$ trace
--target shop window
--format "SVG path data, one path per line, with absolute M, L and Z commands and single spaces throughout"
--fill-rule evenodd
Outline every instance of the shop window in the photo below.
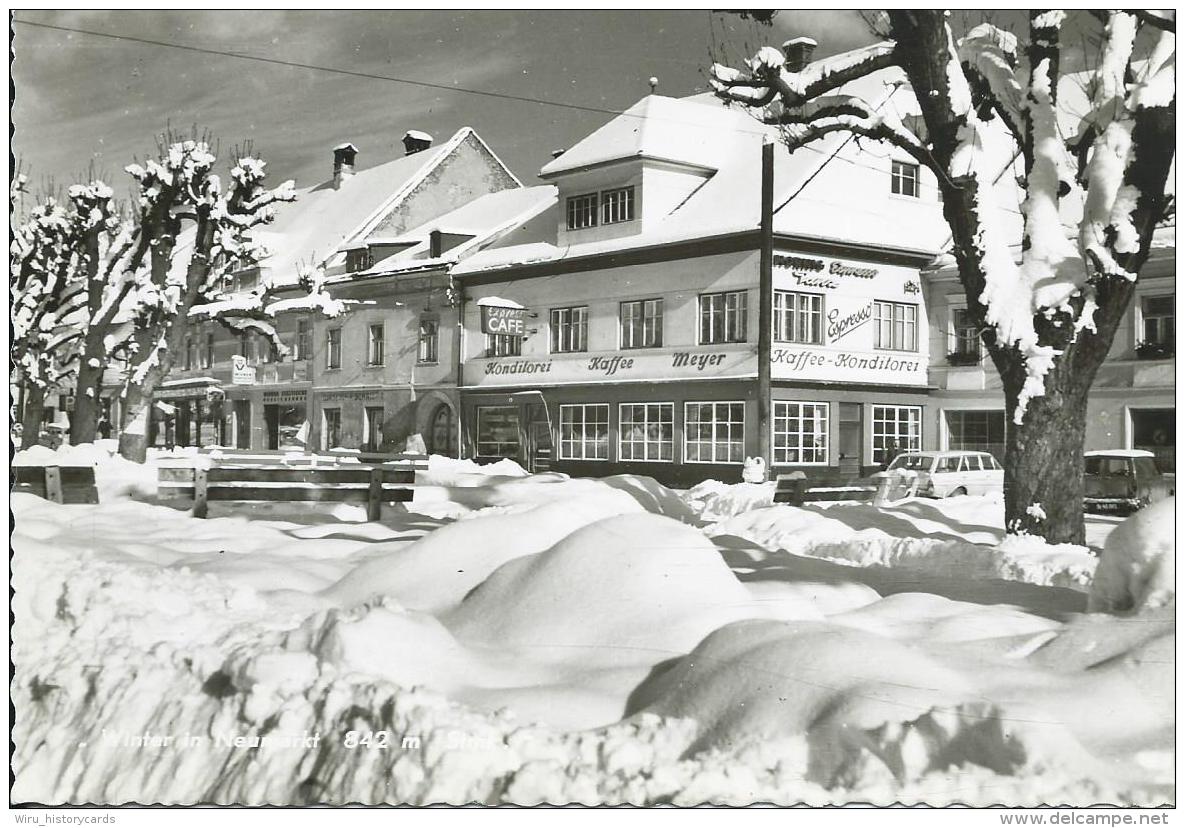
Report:
M 610 224 L 630 221 L 634 220 L 634 187 L 630 186 L 601 192 L 601 219 L 603 224 Z
M 340 446 L 341 438 L 341 408 L 326 408 L 322 410 L 323 422 L 322 436 L 323 448 L 327 450 Z
M 597 226 L 597 209 L 598 197 L 596 193 L 568 197 L 566 202 L 567 222 L 567 230 L 574 230 Z
M 374 324 L 368 326 L 368 355 L 367 364 L 372 367 L 376 367 L 384 365 L 385 357 L 385 338 L 384 325 L 380 323 Z
M 628 403 L 619 405 L 619 460 L 673 462 L 674 429 L 673 424 L 673 403 Z
M 1153 452 L 1156 466 L 1164 473 L 1173 473 L 1175 469 L 1175 409 L 1165 408 L 1163 409 L 1134 409 L 1130 411 L 1132 430 L 1132 448 Z
M 891 190 L 892 194 L 907 196 L 916 198 L 920 197 L 919 165 L 898 161 L 892 161 L 891 178 Z
M 581 460 L 608 460 L 609 422 L 609 406 L 605 404 L 588 404 L 586 405 L 560 405 L 560 459 Z
M 885 465 L 901 452 L 921 450 L 921 408 L 916 406 L 872 406 L 872 436 L 873 462 L 880 465 Z
M 485 354 L 487 358 L 500 357 L 521 356 L 521 347 L 522 337 L 506 334 L 487 334 Z
M 422 364 L 434 364 L 438 362 L 439 335 L 439 321 L 434 318 L 421 318 L 419 324 L 417 361 Z
M 326 368 L 332 370 L 341 368 L 342 348 L 342 328 L 332 328 L 327 330 L 327 339 Z
M 478 407 L 477 412 L 477 433 L 476 448 L 479 456 L 488 457 L 496 456 L 514 458 L 519 456 L 520 443 L 518 409 L 516 406 L 495 406 L 493 407 Z
M 365 423 L 366 429 L 365 442 L 366 450 L 378 452 L 383 444 L 384 407 L 365 407 Z
M 699 300 L 700 333 L 699 338 L 700 344 L 717 344 L 735 342 L 744 342 L 746 338 L 746 315 L 747 295 L 745 291 L 737 291 L 700 295 Z
M 874 303 L 875 348 L 885 350 L 917 351 L 917 305 L 913 304 L 879 301 Z
M 828 464 L 829 407 L 828 403 L 786 402 L 775 401 L 773 407 L 773 458 L 775 464 L 805 464 L 824 465 Z
M 626 349 L 661 347 L 663 342 L 663 316 L 664 304 L 662 298 L 622 302 L 620 306 L 621 348 Z
M 946 417 L 949 437 L 948 444 L 951 450 L 979 451 L 988 452 L 999 460 L 1004 458 L 1006 420 L 1004 410 L 947 410 Z
M 690 402 L 685 404 L 684 443 L 684 460 L 689 463 L 740 463 L 744 461 L 744 429 L 745 407 L 743 402 Z
M 774 325 L 773 336 L 775 341 L 808 344 L 821 344 L 823 340 L 823 299 L 821 295 L 781 291 L 774 291 L 773 317 Z
M 588 350 L 587 339 L 588 307 L 575 307 L 551 309 L 550 316 L 551 353 L 583 352 Z
M 293 360 L 306 360 L 311 358 L 311 329 L 309 320 L 300 318 L 297 322 L 297 328 L 293 354 Z

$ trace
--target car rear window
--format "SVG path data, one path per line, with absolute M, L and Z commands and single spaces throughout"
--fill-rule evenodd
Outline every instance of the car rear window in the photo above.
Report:
M 1157 479 L 1160 475 L 1159 469 L 1156 466 L 1155 461 L 1151 458 L 1140 457 L 1134 461 L 1138 477 L 1145 482 Z

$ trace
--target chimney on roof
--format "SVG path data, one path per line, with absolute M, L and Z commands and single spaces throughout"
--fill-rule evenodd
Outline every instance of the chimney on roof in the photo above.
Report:
M 429 256 L 434 259 L 441 257 L 443 250 L 443 240 L 441 231 L 437 228 L 429 232 Z
M 333 153 L 334 162 L 333 167 L 333 181 L 335 189 L 340 187 L 343 181 L 354 174 L 354 162 L 358 150 L 352 143 L 344 143 L 334 148 Z
M 818 44 L 814 39 L 807 37 L 797 37 L 787 41 L 783 45 L 785 60 L 784 66 L 787 71 L 798 72 L 811 62 L 812 55 Z
M 424 132 L 416 130 L 409 130 L 404 136 L 402 140 L 405 148 L 405 155 L 411 155 L 425 150 L 431 147 L 433 140 L 432 136 Z
M 561 157 L 566 151 L 566 149 L 556 149 L 551 152 L 551 157 L 554 159 Z

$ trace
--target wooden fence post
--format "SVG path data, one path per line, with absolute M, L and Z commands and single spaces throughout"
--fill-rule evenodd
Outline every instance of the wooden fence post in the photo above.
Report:
M 62 489 L 60 468 L 57 466 L 46 466 L 44 470 L 46 497 L 49 501 L 60 504 L 64 502 Z
M 207 495 L 208 481 L 208 469 L 199 467 L 194 469 L 194 499 L 193 516 L 197 518 L 206 518 L 208 511 Z
M 379 521 L 381 517 L 383 470 L 381 466 L 376 466 L 371 468 L 369 485 L 367 509 L 367 517 L 368 521 Z

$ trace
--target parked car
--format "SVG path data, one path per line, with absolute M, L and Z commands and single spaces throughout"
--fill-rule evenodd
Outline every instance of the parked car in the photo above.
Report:
M 901 454 L 889 465 L 888 472 L 903 469 L 915 472 L 917 476 L 917 495 L 939 497 L 973 494 L 979 495 L 1003 491 L 1003 468 L 990 453 L 983 452 L 951 450 L 947 451 L 926 451 Z
M 1085 453 L 1084 503 L 1086 510 L 1111 511 L 1126 514 L 1171 496 L 1173 492 L 1168 482 L 1156 466 L 1153 453 L 1148 451 L 1115 449 L 1090 451 Z

